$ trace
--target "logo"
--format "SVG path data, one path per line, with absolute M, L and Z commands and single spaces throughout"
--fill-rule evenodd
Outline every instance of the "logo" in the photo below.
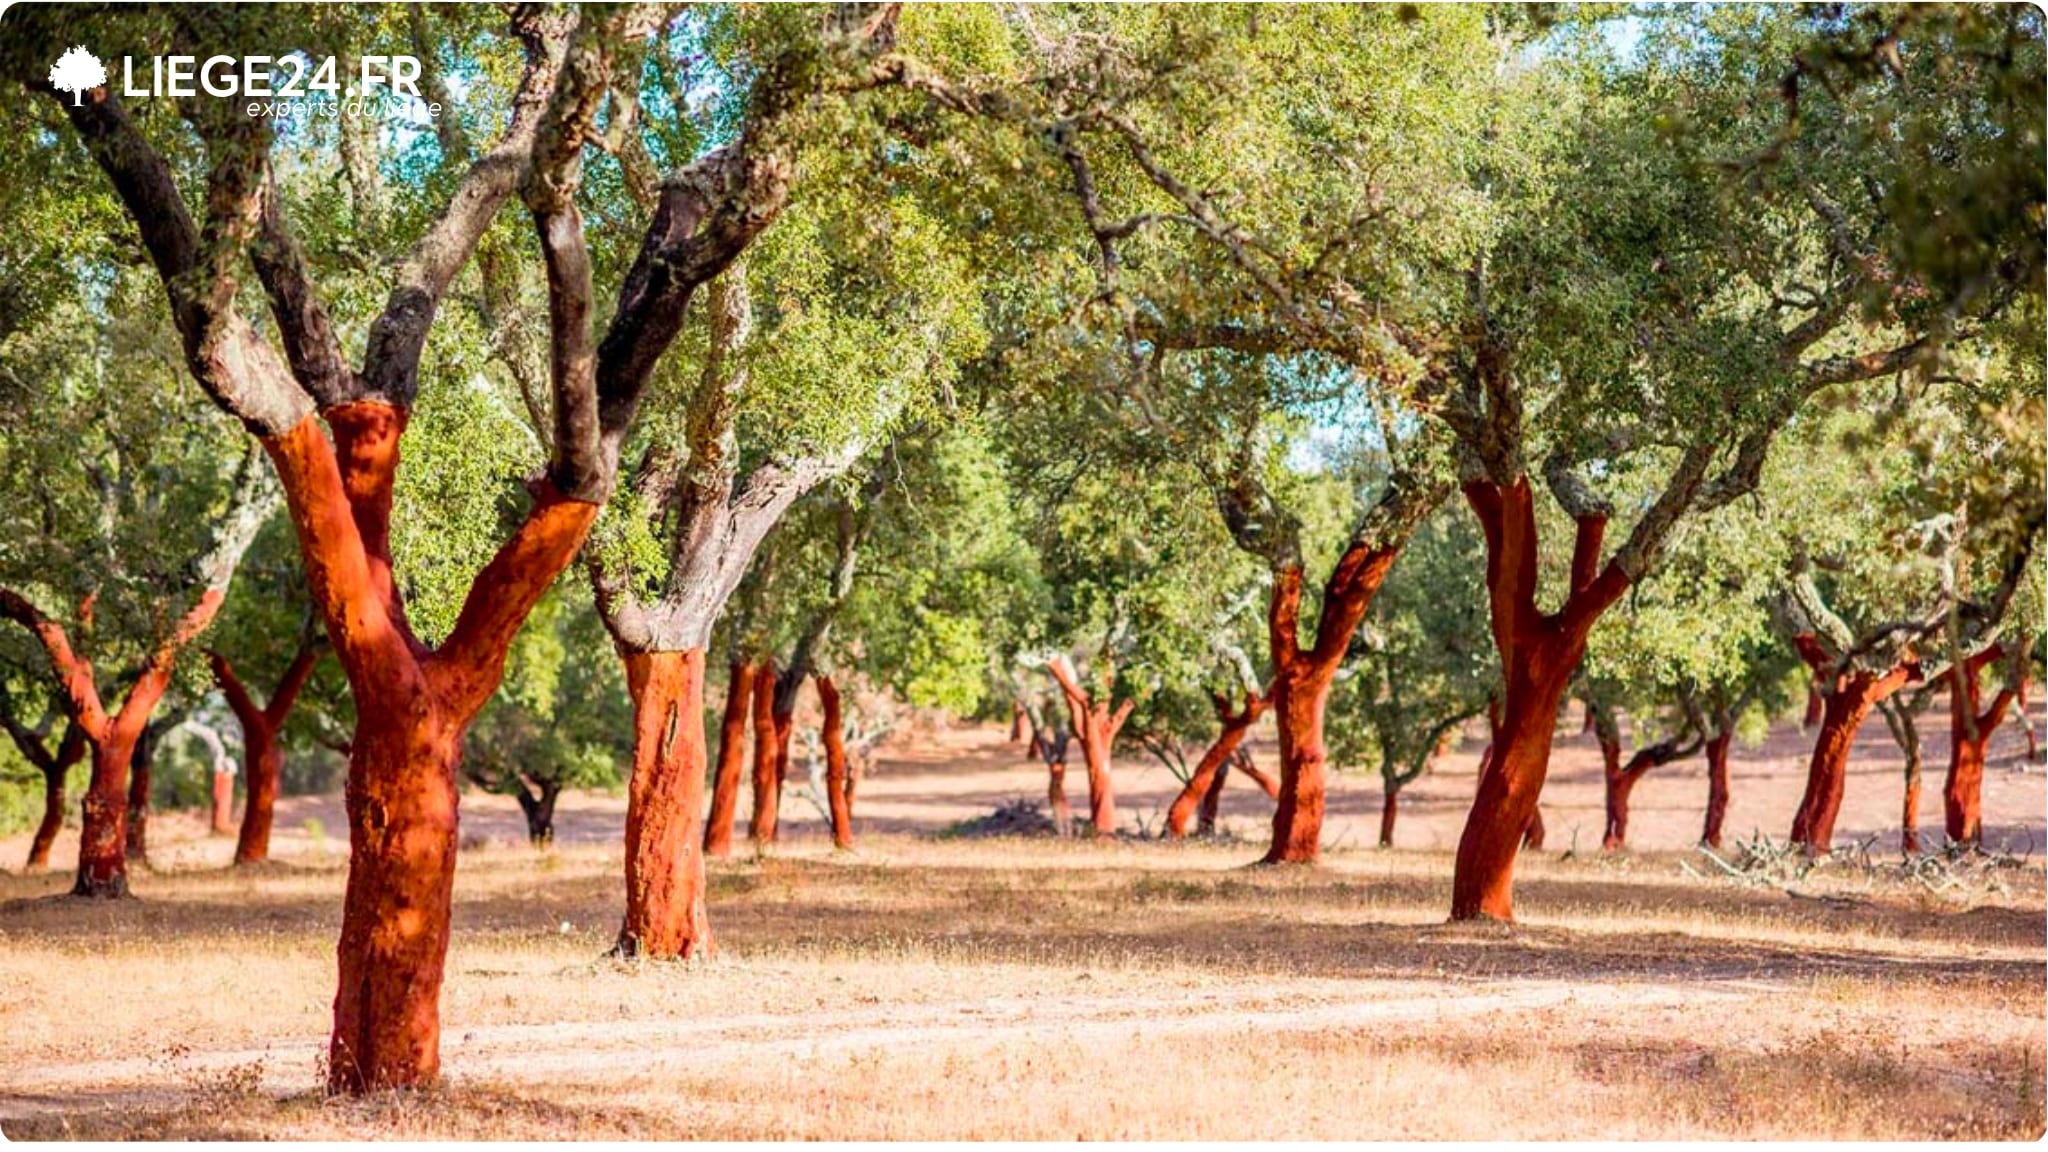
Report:
M 48 80 L 54 88 L 74 95 L 74 106 L 82 106 L 82 96 L 85 91 L 105 86 L 108 81 L 107 73 L 100 60 L 82 46 L 74 46 L 63 53 L 49 71 Z
M 269 117 L 406 114 L 423 110 L 428 120 L 439 118 L 441 105 L 422 98 L 416 85 L 421 71 L 418 59 L 408 55 L 361 55 L 355 76 L 338 76 L 336 57 L 313 58 L 300 51 L 280 55 L 147 57 L 141 70 L 133 57 L 121 57 L 121 95 L 126 98 L 207 96 L 247 100 L 246 116 Z M 66 50 L 49 71 L 48 82 L 57 90 L 74 95 L 74 107 L 82 106 L 84 92 L 111 86 L 104 62 L 81 45 Z

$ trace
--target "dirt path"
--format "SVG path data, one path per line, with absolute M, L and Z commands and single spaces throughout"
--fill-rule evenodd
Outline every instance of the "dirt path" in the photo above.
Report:
M 450 1081 L 538 1084 L 638 1076 L 664 1067 L 928 1046 L 968 1046 L 1008 1041 L 1035 1042 L 1049 1048 L 1119 1038 L 1141 1029 L 1147 1036 L 1305 1033 L 1397 1024 L 1419 1024 L 1541 1009 L 1688 1008 L 1787 994 L 1789 987 L 1752 980 L 1707 988 L 1694 984 L 1577 985 L 1555 981 L 1509 981 L 1457 986 L 1372 981 L 1307 983 L 1284 995 L 1269 988 L 1207 989 L 1179 995 L 994 998 L 942 1005 L 884 1005 L 816 1013 L 754 1013 L 707 1020 L 670 1018 L 480 1026 L 446 1037 L 444 1066 Z M 74 1093 L 90 1091 L 103 1108 L 163 1105 L 229 1081 L 278 1096 L 297 1095 L 314 1083 L 325 1036 L 281 1038 L 260 1048 L 170 1051 L 160 1056 L 12 1068 L 0 1086 L 0 1121 L 41 1112 Z

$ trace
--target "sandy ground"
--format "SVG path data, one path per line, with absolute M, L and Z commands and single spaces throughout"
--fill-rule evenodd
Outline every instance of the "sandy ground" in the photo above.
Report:
M 1516 929 L 1445 927 L 1451 845 L 1470 794 L 1476 747 L 1460 749 L 1408 793 L 1396 852 L 1372 850 L 1378 782 L 1362 773 L 1338 777 L 1322 868 L 1245 870 L 1255 845 L 947 839 L 932 833 L 1044 786 L 997 730 L 925 733 L 881 759 L 863 788 L 858 852 L 830 853 L 811 805 L 788 799 L 788 842 L 771 855 L 716 864 L 711 902 L 720 956 L 688 967 L 603 959 L 618 915 L 620 800 L 594 793 L 564 798 L 558 851 L 534 853 L 509 801 L 469 796 L 443 1020 L 445 1083 L 438 1091 L 348 1102 L 319 1096 L 346 830 L 335 798 L 294 798 L 281 807 L 278 865 L 224 870 L 230 846 L 183 813 L 158 817 L 153 868 L 135 876 L 139 899 L 108 905 L 57 899 L 68 877 L 0 875 L 0 1125 L 10 1137 L 1333 1138 L 1691 1137 L 2034 1138 L 2043 1132 L 2047 935 L 2039 860 L 1936 894 L 1880 871 L 1829 871 L 1788 891 L 1730 883 L 1691 855 L 1704 787 L 1698 762 L 1664 769 L 1637 787 L 1634 854 L 1599 855 L 1598 754 L 1584 735 L 1562 741 L 1544 801 L 1553 849 L 1520 865 Z M 1803 740 L 1788 730 L 1737 756 L 1730 831 L 1782 833 L 1801 783 Z M 1985 802 L 1994 842 L 2042 844 L 2043 776 L 2017 766 L 2012 728 L 1996 750 Z M 1842 823 L 1844 836 L 1887 835 L 1898 819 L 1898 758 L 1880 724 L 1865 734 Z M 1130 759 L 1118 771 L 1128 820 L 1154 820 L 1174 791 L 1165 769 Z M 1239 781 L 1225 804 L 1228 824 L 1255 839 L 1271 806 Z M 1926 826 L 1937 828 L 1943 734 L 1929 734 Z M 26 851 L 18 837 L 0 842 L 0 860 Z

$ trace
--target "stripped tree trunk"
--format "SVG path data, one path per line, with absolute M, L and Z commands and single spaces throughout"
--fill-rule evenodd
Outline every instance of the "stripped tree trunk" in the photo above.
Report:
M 720 730 L 720 741 L 710 813 L 706 823 L 704 850 L 708 857 L 724 858 L 730 855 L 737 800 L 744 768 L 745 738 L 756 670 L 750 662 L 735 660 L 730 662 L 727 693 Z
M 1538 800 L 1547 772 L 1559 708 L 1584 652 L 1587 636 L 1600 615 L 1622 595 L 1631 580 L 1617 562 L 1599 566 L 1606 515 L 1591 513 L 1578 517 L 1568 597 L 1558 612 L 1545 614 L 1536 610 L 1538 548 L 1532 491 L 1525 475 L 1506 485 L 1479 480 L 1465 485 L 1465 495 L 1483 527 L 1487 552 L 1487 581 L 1495 643 L 1501 659 L 1503 688 L 1492 733 L 1492 754 L 1482 772 L 1474 805 L 1460 839 L 1453 885 L 1452 919 L 1512 919 L 1512 878 L 1515 859 L 1523 844 L 1540 848 L 1542 835 Z
M 1112 744 L 1136 703 L 1129 698 L 1113 709 L 1106 689 L 1102 700 L 1096 701 L 1082 688 L 1065 657 L 1050 661 L 1049 668 L 1067 701 L 1073 733 L 1081 744 L 1088 778 L 1091 836 L 1111 835 L 1115 830 L 1116 812 L 1111 766 Z
M 2026 644 L 2015 645 L 2017 670 L 2006 677 L 2006 685 L 1985 706 L 1979 679 L 1983 668 L 2007 655 L 2001 646 L 1995 644 L 1950 666 L 1951 749 L 1949 766 L 1943 790 L 1945 831 L 1952 843 L 1972 849 L 1982 842 L 1981 794 L 1988 743 L 2010 705 L 2021 698 Z
M 853 848 L 852 813 L 852 781 L 844 735 L 840 694 L 831 676 L 820 672 L 815 678 L 823 713 L 821 736 L 827 764 L 826 784 L 834 847 L 841 850 Z
M 1250 728 L 1265 710 L 1265 693 L 1247 692 L 1241 708 L 1233 714 L 1228 699 L 1219 693 L 1212 699 L 1221 726 L 1218 737 L 1206 751 L 1166 814 L 1165 838 L 1178 840 L 1185 836 L 1188 821 L 1198 807 L 1204 805 L 1212 792 L 1220 794 L 1221 786 L 1218 781 Z M 1213 813 L 1210 822 L 1213 829 Z
M 631 652 L 624 656 L 635 717 L 635 763 L 631 779 L 626 837 L 626 913 L 615 948 L 618 955 L 682 960 L 713 949 L 705 898 L 706 880 L 701 827 L 706 761 L 702 716 L 704 651 L 694 649 L 682 652 Z
M 760 665 L 753 705 L 755 755 L 752 777 L 753 810 L 750 817 L 749 839 L 758 848 L 774 843 L 778 828 L 778 811 L 783 770 L 780 761 L 785 751 L 775 714 L 775 669 L 772 657 L 764 657 Z
M 1874 707 L 1919 675 L 1918 665 L 1908 657 L 1884 672 L 1855 667 L 1840 671 L 1812 635 L 1802 633 L 1796 640 L 1797 647 L 1822 683 L 1824 709 L 1809 765 L 1807 785 L 1793 822 L 1790 839 L 1811 854 L 1831 851 L 1833 830 L 1843 798 L 1849 758 L 1857 732 Z
M 1909 858 L 1920 853 L 1918 814 L 1922 783 L 1922 753 L 1921 740 L 1910 706 L 1895 698 L 1878 705 L 1893 737 L 1903 753 L 1904 761 L 1901 818 L 1901 851 Z
M 83 731 L 76 723 L 66 722 L 64 733 L 54 750 L 48 742 L 49 730 L 57 717 L 47 716 L 40 726 L 32 727 L 21 721 L 13 712 L 10 701 L 0 694 L 0 724 L 4 724 L 24 758 L 36 767 L 43 781 L 44 802 L 42 815 L 31 842 L 24 872 L 37 873 L 47 870 L 50 852 L 63 824 L 68 772 L 85 756 L 87 745 Z
M 1730 797 L 1729 754 L 1734 734 L 1734 718 L 1728 710 L 1716 711 L 1713 719 L 1714 733 L 1705 746 L 1709 788 L 1701 842 L 1716 851 L 1722 847 L 1726 814 Z
M 282 766 L 282 750 L 278 738 L 283 725 L 319 660 L 325 646 L 316 635 L 308 635 L 302 641 L 265 706 L 257 704 L 224 656 L 217 652 L 209 653 L 214 676 L 241 727 L 243 738 L 243 770 L 246 798 L 234 861 L 238 866 L 267 860 Z

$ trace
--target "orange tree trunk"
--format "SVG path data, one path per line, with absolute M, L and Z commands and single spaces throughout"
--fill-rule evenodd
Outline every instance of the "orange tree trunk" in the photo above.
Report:
M 44 807 L 41 819 L 33 836 L 25 868 L 30 873 L 46 871 L 52 846 L 62 827 L 65 801 L 65 786 L 69 765 L 44 767 L 41 771 L 44 783 Z
M 1627 830 L 1629 797 L 1640 774 L 1621 772 L 1608 776 L 1606 792 L 1606 823 L 1602 844 L 1603 850 L 1617 850 L 1625 847 Z
M 1578 519 L 1567 600 L 1555 614 L 1536 609 L 1538 553 L 1533 497 L 1526 475 L 1504 486 L 1483 481 L 1466 484 L 1465 494 L 1482 526 L 1487 548 L 1487 582 L 1492 630 L 1503 673 L 1503 687 L 1492 729 L 1491 753 L 1482 770 L 1474 804 L 1460 838 L 1453 881 L 1452 919 L 1512 919 L 1512 868 L 1525 839 L 1540 847 L 1539 795 L 1545 781 L 1559 708 L 1584 651 L 1590 629 L 1627 588 L 1630 578 L 1612 561 L 1602 569 L 1599 559 L 1606 518 L 1593 514 Z
M 1825 707 L 1825 698 L 1817 687 L 1809 686 L 1805 710 L 1801 722 L 1802 731 L 1810 729 L 1823 720 Z
M 275 730 L 267 726 L 253 728 L 244 726 L 244 752 L 245 806 L 233 862 L 239 866 L 267 861 L 282 767 L 282 750 Z
M 216 770 L 212 775 L 211 812 L 211 834 L 221 836 L 233 834 L 236 830 L 233 815 L 234 781 L 235 775 L 232 771 Z
M 1979 678 L 1984 666 L 2002 657 L 2003 651 L 1996 645 L 1952 665 L 1950 672 L 1951 747 L 1949 764 L 1943 790 L 1945 831 L 1952 843 L 1976 848 L 1982 841 L 1981 793 L 1988 743 L 2011 703 L 2020 697 L 2021 681 L 2014 679 L 1983 708 Z
M 208 588 L 144 666 L 117 712 L 110 714 L 103 707 L 91 663 L 73 652 L 64 629 L 10 590 L 0 589 L 0 613 L 29 627 L 44 647 L 59 681 L 70 721 L 90 744 L 91 776 L 81 807 L 81 847 L 74 895 L 93 897 L 121 897 L 127 894 L 128 819 L 133 791 L 129 777 L 136 750 L 147 732 L 149 718 L 169 686 L 177 654 L 212 622 L 224 597 L 224 588 Z M 81 615 L 90 614 L 90 600 Z
M 821 736 L 825 754 L 827 770 L 826 781 L 834 847 L 838 849 L 849 849 L 854 845 L 851 821 L 851 782 L 843 730 L 840 695 L 830 675 L 820 674 L 814 677 L 823 712 Z
M 1874 707 L 1920 674 L 1917 665 L 1908 660 L 1882 672 L 1854 667 L 1844 671 L 1833 668 L 1814 636 L 1803 634 L 1794 642 L 1822 682 L 1824 709 L 1809 764 L 1807 784 L 1791 828 L 1791 840 L 1810 853 L 1829 852 L 1845 788 L 1847 767 L 1856 734 Z
M 1717 717 L 1715 733 L 1704 746 L 1708 770 L 1708 795 L 1701 841 L 1707 846 L 1718 850 L 1722 846 L 1725 820 L 1730 794 L 1729 769 L 1729 752 L 1734 734 L 1732 717 Z
M 1207 836 L 1215 834 L 1220 810 L 1220 800 L 1231 769 L 1231 763 L 1225 762 L 1216 769 L 1210 785 L 1205 791 L 1200 802 L 1197 818 L 1197 834 Z
M 709 953 L 714 946 L 706 909 L 705 869 L 700 822 L 707 762 L 702 718 L 704 650 L 632 652 L 624 660 L 635 715 L 634 758 L 625 833 L 626 914 L 616 944 L 617 954 L 667 960 Z
M 1378 846 L 1384 848 L 1392 848 L 1394 841 L 1394 834 L 1398 812 L 1400 788 L 1394 787 L 1385 790 L 1379 825 Z
M 1136 702 L 1128 699 L 1113 709 L 1108 698 L 1098 701 L 1082 688 L 1064 657 L 1050 662 L 1049 668 L 1067 701 L 1074 737 L 1081 744 L 1088 781 L 1091 835 L 1100 836 L 1113 834 L 1116 823 L 1116 808 L 1111 766 L 1114 741 Z M 1063 780 L 1059 800 L 1064 803 Z M 1115 678 L 1109 675 L 1105 679 L 1113 684 Z
M 130 750 L 129 759 L 124 841 L 126 858 L 131 861 L 145 861 L 147 856 L 147 835 L 153 779 L 154 739 L 146 724 Z
M 63 828 L 63 786 L 72 773 L 72 766 L 86 756 L 86 735 L 78 724 L 67 724 L 54 751 L 39 733 L 17 725 L 8 716 L 8 727 L 16 733 L 16 742 L 25 755 L 33 760 L 43 780 L 43 819 L 35 828 L 35 838 L 29 839 L 29 862 L 22 871 L 44 871 L 49 868 L 49 851 Z
M 1823 714 L 1809 762 L 1808 782 L 1791 829 L 1791 840 L 1812 852 L 1830 851 L 1833 831 L 1844 793 L 1848 761 L 1857 732 L 1880 698 L 1879 677 L 1869 673 L 1856 673 L 1845 677 L 1824 696 Z
M 756 673 L 752 663 L 734 660 L 729 666 L 728 688 L 720 729 L 720 743 L 710 813 L 705 826 L 704 849 L 707 856 L 724 859 L 730 855 L 737 800 L 744 766 L 744 743 Z
M 430 649 L 411 632 L 392 577 L 389 526 L 392 489 L 407 412 L 389 403 L 361 401 L 325 408 L 332 444 L 312 416 L 262 442 L 282 482 L 313 598 L 350 683 L 356 710 L 347 795 L 351 850 L 338 951 L 338 982 L 328 1060 L 328 1090 L 351 1093 L 431 1083 L 439 1074 L 439 993 L 444 973 L 457 842 L 457 770 L 463 732 L 499 684 L 510 644 L 533 607 L 581 547 L 599 506 L 565 496 L 548 481 L 537 482 L 527 518 L 477 576 L 453 627 L 438 649 Z
M 763 658 L 758 669 L 753 697 L 754 747 L 755 754 L 752 778 L 753 807 L 749 828 L 749 838 L 757 847 L 773 843 L 777 834 L 780 781 L 782 773 L 778 760 L 783 746 L 778 736 L 774 708 L 775 669 L 772 658 Z
M 1277 572 L 1268 611 L 1268 637 L 1274 673 L 1269 695 L 1278 731 L 1279 777 L 1271 843 L 1261 862 L 1312 864 L 1319 858 L 1327 789 L 1326 772 L 1325 711 L 1330 688 L 1352 638 L 1399 552 L 1400 543 L 1375 548 L 1357 541 L 1342 555 L 1327 584 L 1313 642 L 1305 648 L 1300 639 L 1300 603 L 1303 575 L 1298 563 Z
M 1213 792 L 1220 796 L 1220 776 L 1228 770 L 1227 765 L 1248 731 L 1264 711 L 1265 694 L 1247 691 L 1242 709 L 1233 714 L 1225 697 L 1216 695 L 1214 702 L 1221 728 L 1218 736 L 1203 756 L 1169 809 L 1166 820 L 1165 838 L 1178 840 L 1185 836 L 1188 821 Z M 1213 810 L 1209 822 L 1213 828 Z
M 282 766 L 282 750 L 278 734 L 317 665 L 323 649 L 313 638 L 303 640 L 272 692 L 267 705 L 259 705 L 233 670 L 231 663 L 219 652 L 209 653 L 214 676 L 240 726 L 243 738 L 243 775 L 246 799 L 234 860 L 239 865 L 267 861 Z

